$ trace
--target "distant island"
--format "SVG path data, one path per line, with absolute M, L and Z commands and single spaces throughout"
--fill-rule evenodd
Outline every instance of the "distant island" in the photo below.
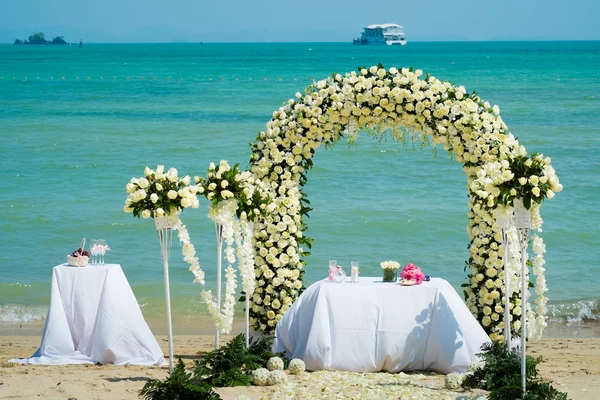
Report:
M 46 40 L 45 34 L 42 32 L 39 33 L 35 33 L 31 35 L 28 39 L 24 40 L 16 39 L 13 45 L 28 45 L 30 44 L 35 45 L 56 44 L 63 45 L 70 44 L 65 41 L 63 36 L 58 36 L 50 40 Z

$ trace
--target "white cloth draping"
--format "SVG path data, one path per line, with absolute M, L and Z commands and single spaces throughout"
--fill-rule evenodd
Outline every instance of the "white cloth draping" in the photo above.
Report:
M 44 328 L 40 347 L 31 358 L 9 360 L 15 362 L 37 364 L 77 364 L 90 363 L 113 364 L 161 365 L 165 363 L 162 351 L 144 319 L 136 299 L 119 264 L 109 264 L 104 266 L 72 267 L 61 265 L 53 268 L 50 305 Z
M 288 310 L 277 325 L 273 350 L 277 352 L 285 351 L 288 357 L 303 359 L 308 370 L 344 370 L 361 372 L 423 370 L 431 370 L 443 373 L 464 372 L 470 363 L 477 360 L 476 355 L 489 337 L 474 317 L 458 294 L 448 282 L 439 278 L 414 286 L 402 286 L 396 283 L 383 283 L 381 278 L 361 277 L 359 283 L 335 283 L 324 280 L 311 285 Z

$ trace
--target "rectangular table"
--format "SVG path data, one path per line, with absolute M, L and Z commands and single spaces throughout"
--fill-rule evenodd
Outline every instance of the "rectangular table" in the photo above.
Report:
M 40 364 L 75 364 L 90 363 L 113 364 L 161 365 L 165 363 L 162 351 L 144 319 L 136 299 L 119 264 L 108 264 L 103 266 L 72 267 L 64 265 L 55 266 L 53 270 L 50 305 L 43 332 L 40 347 L 31 358 L 9 360 L 13 362 Z
M 402 286 L 397 283 L 383 283 L 381 278 L 361 277 L 359 283 L 335 283 L 324 280 L 311 285 L 296 301 L 277 325 L 273 349 L 278 352 L 285 351 L 289 357 L 303 359 L 308 370 L 343 370 L 363 372 L 387 371 L 392 372 L 411 370 L 431 370 L 443 373 L 464 372 L 470 363 L 477 360 L 476 355 L 484 343 L 490 341 L 489 337 L 468 309 L 462 299 L 447 281 L 439 278 L 414 286 Z

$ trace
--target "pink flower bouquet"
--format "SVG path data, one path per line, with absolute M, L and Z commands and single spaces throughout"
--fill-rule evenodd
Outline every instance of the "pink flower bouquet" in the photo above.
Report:
M 401 280 L 409 281 L 413 281 L 417 284 L 421 284 L 425 278 L 424 274 L 419 267 L 413 264 L 409 263 L 403 269 L 400 273 Z

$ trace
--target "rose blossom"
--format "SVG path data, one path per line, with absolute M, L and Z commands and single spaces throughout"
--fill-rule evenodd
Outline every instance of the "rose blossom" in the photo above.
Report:
M 420 284 L 424 281 L 425 276 L 419 267 L 413 264 L 409 263 L 403 269 L 400 273 L 400 278 L 407 280 L 411 280 L 416 282 L 416 284 Z

